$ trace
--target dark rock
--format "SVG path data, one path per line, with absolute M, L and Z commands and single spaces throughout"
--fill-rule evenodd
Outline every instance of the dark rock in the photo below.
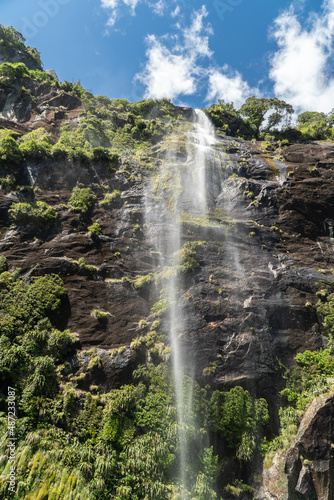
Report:
M 301 423 L 297 434 L 288 452 L 286 462 L 286 473 L 288 474 L 289 494 L 289 500 L 300 498 L 310 500 L 314 499 L 327 500 L 332 500 L 331 492 L 333 488 L 332 459 L 332 445 L 334 437 L 334 392 L 327 396 L 316 398 L 305 414 Z M 309 464 L 306 466 L 302 466 L 302 459 Z M 298 494 L 303 495 L 298 498 Z

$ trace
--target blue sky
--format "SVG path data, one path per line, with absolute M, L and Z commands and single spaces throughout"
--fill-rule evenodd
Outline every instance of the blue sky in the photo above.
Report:
M 26 37 L 28 44 L 36 47 L 41 53 L 45 69 L 54 69 L 61 80 L 76 81 L 80 78 L 84 87 L 96 94 L 103 94 L 112 98 L 123 97 L 133 101 L 151 97 L 167 97 L 176 103 L 196 107 L 205 106 L 223 98 L 239 107 L 248 96 L 254 95 L 271 97 L 275 95 L 294 105 L 296 111 L 315 110 L 329 112 L 334 106 L 334 0 L 276 0 L 212 0 L 205 2 L 199 0 L 78 0 L 0 0 L 0 22 L 5 25 L 12 25 Z

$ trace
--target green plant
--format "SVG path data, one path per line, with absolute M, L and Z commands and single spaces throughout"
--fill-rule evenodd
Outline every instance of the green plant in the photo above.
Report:
M 138 277 L 133 281 L 133 285 L 135 289 L 140 289 L 147 286 L 148 285 L 153 282 L 154 282 L 155 278 L 154 274 L 152 273 L 147 273 L 149 274 Z
M 7 260 L 4 255 L 0 255 L 0 274 L 8 270 L 8 265 Z
M 97 198 L 94 192 L 89 188 L 84 188 L 74 187 L 71 196 L 68 203 L 71 208 L 76 211 L 84 213 L 88 212 L 94 205 Z
M 15 177 L 11 174 L 9 175 L 8 175 L 4 178 L 0 178 L 0 183 L 1 189 L 8 191 L 9 191 L 14 188 L 16 184 Z
M 12 204 L 9 213 L 14 223 L 21 225 L 31 225 L 37 228 L 50 228 L 55 222 L 57 218 L 57 213 L 54 208 L 41 201 L 38 201 L 30 203 L 18 203 Z
M 102 201 L 100 202 L 100 206 L 102 206 L 104 208 L 111 208 L 114 203 L 120 199 L 121 194 L 119 190 L 115 190 L 111 193 L 107 193 Z
M 269 419 L 268 406 L 266 400 L 260 399 L 253 401 L 248 391 L 238 386 L 225 393 L 215 391 L 212 396 L 210 404 L 210 421 L 211 429 L 220 432 L 225 439 L 229 447 L 235 450 L 236 457 L 240 460 L 250 460 L 255 449 L 256 441 L 260 435 L 262 426 L 268 423 Z
M 20 138 L 19 145 L 22 156 L 26 158 L 37 160 L 42 160 L 47 158 L 51 153 L 51 146 L 52 146 L 50 134 L 47 133 L 44 128 L 41 127 L 24 135 Z
M 100 322 L 102 323 L 106 323 L 107 322 L 109 317 L 111 317 L 111 313 L 102 311 L 98 309 L 96 309 L 92 311 L 91 315 Z
M 88 230 L 91 235 L 102 235 L 102 232 L 100 224 L 99 224 L 95 222 L 96 223 L 94 223 L 88 227 Z
M 19 145 L 15 139 L 11 135 L 7 134 L 0 138 L 0 165 L 9 168 L 13 165 L 18 164 L 22 159 L 22 154 Z

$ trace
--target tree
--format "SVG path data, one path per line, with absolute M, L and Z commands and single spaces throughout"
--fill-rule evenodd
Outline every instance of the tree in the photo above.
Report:
M 291 117 L 294 112 L 293 107 L 283 101 L 276 98 L 257 98 L 254 96 L 248 98 L 244 104 L 241 107 L 239 111 L 241 115 L 248 119 L 249 123 L 254 129 L 257 135 L 259 132 L 267 117 L 268 121 L 265 130 L 269 131 L 274 127 L 280 126 L 285 128 L 290 124 Z
M 254 401 L 248 391 L 239 386 L 237 386 L 225 393 L 215 391 L 212 396 L 210 403 L 210 428 L 215 432 L 219 432 L 226 440 L 228 447 L 235 450 L 236 457 L 240 460 L 249 460 L 254 452 L 257 440 L 261 433 L 261 427 L 268 422 L 269 418 L 267 401 L 261 398 Z
M 334 123 L 334 113 L 333 109 L 330 113 L 326 114 L 322 112 L 312 112 L 308 111 L 301 114 L 297 117 L 297 127 L 302 133 L 305 139 L 314 140 L 318 140 L 330 138 L 334 137 L 333 129 Z

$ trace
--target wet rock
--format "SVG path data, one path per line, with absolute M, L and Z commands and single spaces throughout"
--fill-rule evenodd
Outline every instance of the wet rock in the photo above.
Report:
M 330 393 L 329 395 L 315 399 L 304 416 L 296 436 L 287 454 L 286 463 L 286 472 L 288 476 L 289 490 L 289 494 L 288 498 L 292 500 L 298 498 L 310 500 L 314 499 L 321 500 L 329 500 L 332 498 L 333 484 L 332 444 L 334 437 L 334 393 Z M 303 496 L 298 497 L 298 494 Z

